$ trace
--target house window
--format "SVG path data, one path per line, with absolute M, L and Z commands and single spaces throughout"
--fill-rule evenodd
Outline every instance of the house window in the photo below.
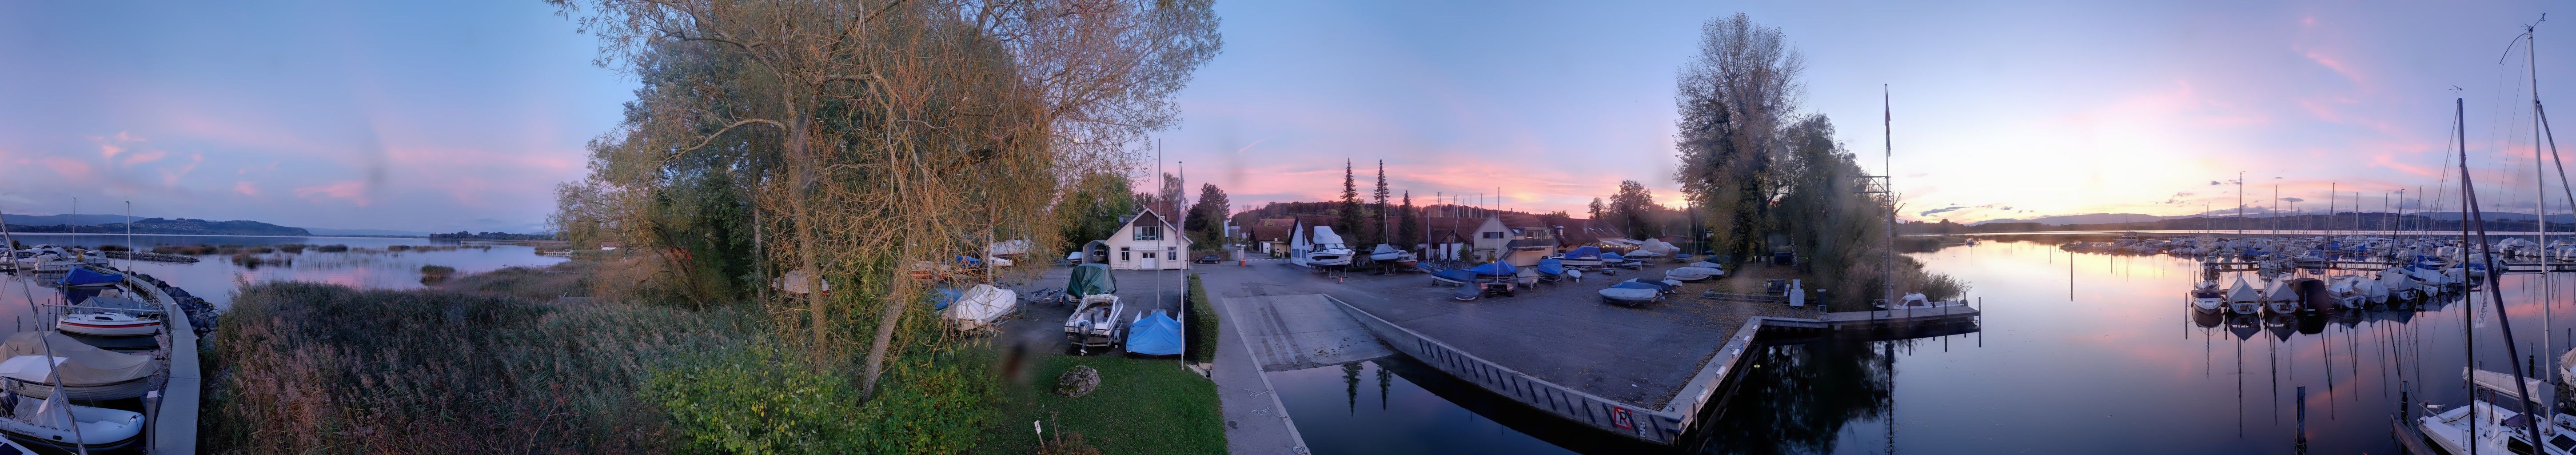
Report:
M 1131 248 L 1125 247 L 1120 247 L 1120 261 L 1125 262 L 1130 260 Z
M 1134 240 L 1141 241 L 1155 241 L 1162 240 L 1162 226 L 1137 226 L 1135 230 Z
M 1481 232 L 1479 237 L 1486 239 L 1500 239 L 1504 238 L 1504 233 L 1497 231 L 1491 231 L 1487 232 Z

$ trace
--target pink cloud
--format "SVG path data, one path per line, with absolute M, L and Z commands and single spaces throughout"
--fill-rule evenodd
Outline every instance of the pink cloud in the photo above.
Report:
M 119 162 L 125 166 L 132 166 L 138 164 L 156 161 L 166 157 L 167 153 L 157 150 L 148 150 L 128 155 Z M 110 158 L 114 156 L 114 153 L 109 153 Z
M 233 191 L 238 194 L 255 197 L 259 195 L 259 191 L 253 183 L 248 181 L 237 181 L 233 187 Z
M 88 179 L 94 177 L 94 169 L 87 163 L 59 157 L 45 157 L 41 159 L 45 165 L 61 176 L 74 180 Z
M 300 187 L 293 190 L 297 196 L 310 200 L 319 201 L 327 199 L 338 199 L 345 200 L 362 207 L 372 205 L 372 200 L 367 194 L 367 184 L 357 181 L 341 181 L 323 186 Z

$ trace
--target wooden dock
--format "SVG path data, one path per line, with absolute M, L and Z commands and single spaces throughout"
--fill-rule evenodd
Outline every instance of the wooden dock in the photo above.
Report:
M 2394 434 L 2405 453 L 2417 455 L 2449 455 L 2432 447 L 2427 441 L 2426 437 L 2417 426 L 2403 417 L 2392 418 L 2394 429 Z
M 1735 383 L 1733 375 L 1763 333 L 1772 329 L 1813 333 L 1820 329 L 1835 332 L 1850 330 L 1886 332 L 1924 326 L 1948 325 L 1975 320 L 1982 312 L 1965 305 L 1924 309 L 1826 313 L 1815 319 L 1758 316 L 1750 318 L 1707 360 L 1701 370 L 1662 409 L 1650 409 L 1576 390 L 1487 360 L 1413 330 L 1404 328 L 1341 300 L 1324 295 L 1392 349 L 1464 381 L 1537 410 L 1586 426 L 1656 444 L 1675 445 L 1715 406 L 1723 408 Z

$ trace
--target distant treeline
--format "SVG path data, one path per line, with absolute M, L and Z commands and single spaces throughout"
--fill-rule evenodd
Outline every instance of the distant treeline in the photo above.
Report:
M 224 221 L 213 221 L 197 219 L 181 219 L 150 218 L 133 221 L 132 234 L 225 235 L 284 236 L 309 236 L 314 234 L 303 228 L 281 226 L 261 222 L 244 220 Z M 128 232 L 127 223 L 112 223 L 89 225 L 7 225 L 9 232 L 34 233 L 66 233 L 123 234 Z
M 556 236 L 552 233 L 530 234 L 523 234 L 496 232 L 479 232 L 460 231 L 453 233 L 440 233 L 430 234 L 430 239 L 479 240 L 557 240 Z
M 2055 225 L 2032 222 L 2012 222 L 1963 225 L 1944 220 L 1939 222 L 1905 222 L 1900 232 L 1910 234 L 1946 234 L 2114 230 L 2172 230 L 2269 231 L 2273 230 L 2458 231 L 2466 222 L 2409 214 L 2401 216 L 2393 213 L 2346 213 L 2331 215 L 2316 214 L 2302 215 L 2228 217 L 2197 217 L 2135 222 Z M 2485 229 L 2492 231 L 2537 231 L 2540 223 L 2534 219 L 2507 220 L 2488 219 L 2484 223 Z M 2554 232 L 2576 232 L 2576 223 L 2552 222 L 2548 228 Z

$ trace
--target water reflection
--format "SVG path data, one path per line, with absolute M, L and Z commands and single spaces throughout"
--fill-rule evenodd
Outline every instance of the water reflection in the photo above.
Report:
M 1876 342 L 1830 341 L 1806 344 L 1762 346 L 1747 352 L 1749 368 L 1740 370 L 1740 383 L 1715 425 L 1702 426 L 1706 433 L 1689 452 L 1712 454 L 1833 453 L 1845 428 L 1874 422 L 1885 422 L 1893 402 L 1894 349 L 1903 341 Z

